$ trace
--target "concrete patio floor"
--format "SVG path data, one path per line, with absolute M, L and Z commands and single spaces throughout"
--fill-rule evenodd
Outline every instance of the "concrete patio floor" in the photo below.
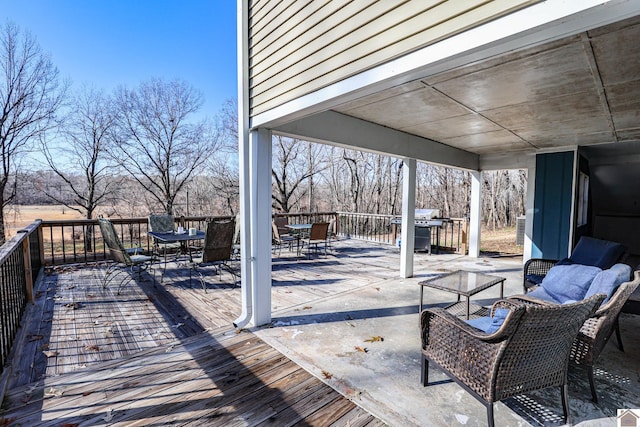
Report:
M 486 425 L 486 408 L 436 368 L 431 368 L 429 378 L 436 383 L 425 388 L 420 385 L 420 338 L 418 320 L 419 281 L 445 272 L 459 269 L 479 271 L 506 277 L 504 295 L 522 294 L 522 262 L 521 257 L 471 258 L 453 254 L 428 255 L 416 253 L 413 279 L 399 279 L 399 250 L 353 240 L 337 242 L 334 248 L 334 256 L 320 257 L 316 267 L 316 280 L 331 273 L 333 261 L 349 263 L 352 273 L 361 271 L 362 280 L 354 283 L 351 289 L 332 294 L 329 289 L 341 281 L 333 277 L 322 284 L 329 296 L 302 304 L 281 309 L 274 307 L 272 326 L 252 330 L 262 339 L 373 414 L 393 426 L 421 426 Z M 640 408 L 640 345 L 636 334 L 640 327 L 640 317 L 623 314 L 620 320 L 625 351 L 621 353 L 614 344 L 608 344 L 596 365 L 595 374 L 600 404 L 591 403 L 586 373 L 576 368 L 570 368 L 569 400 L 574 426 L 616 426 L 616 409 Z M 559 390 L 552 388 L 495 404 L 495 422 L 499 426 L 562 425 L 562 412 Z M 456 300 L 454 294 L 425 288 L 425 306 L 444 306 Z M 499 297 L 499 285 L 477 294 L 472 300 L 487 305 Z M 278 270 L 294 262 L 291 258 L 274 259 L 274 293 L 277 289 Z M 290 268 L 296 268 L 310 261 L 303 260 Z

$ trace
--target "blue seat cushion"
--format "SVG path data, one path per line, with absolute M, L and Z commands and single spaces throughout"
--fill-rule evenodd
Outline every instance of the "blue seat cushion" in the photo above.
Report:
M 549 294 L 546 291 L 543 287 L 539 286 L 538 287 L 527 293 L 526 295 L 538 298 L 547 301 L 558 304 L 560 304 L 560 301 L 559 301 Z
M 551 268 L 540 285 L 551 297 L 561 303 L 567 300 L 573 300 L 578 301 L 583 299 L 592 281 L 598 273 L 602 270 L 598 267 L 586 265 L 573 264 L 571 265 L 556 265 Z
M 625 246 L 619 243 L 583 236 L 581 238 L 571 254 L 570 259 L 573 263 L 598 267 L 602 269 L 608 269 L 619 260 L 626 250 Z
M 603 302 L 603 304 L 607 302 L 613 294 L 619 285 L 630 280 L 632 269 L 631 267 L 625 264 L 615 264 L 614 266 L 597 274 L 593 280 L 584 297 L 586 298 L 599 293 L 607 295 L 607 296 Z
M 497 331 L 501 327 L 509 312 L 509 310 L 507 309 L 498 308 L 494 310 L 493 317 L 489 316 L 486 316 L 474 319 L 466 320 L 467 323 L 477 329 L 481 330 L 486 333 L 491 334 Z

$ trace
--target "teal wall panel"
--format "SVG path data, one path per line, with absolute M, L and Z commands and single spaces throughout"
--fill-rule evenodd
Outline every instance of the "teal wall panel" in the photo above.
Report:
M 569 152 L 541 154 L 536 155 L 536 165 L 532 249 L 532 258 L 561 259 L 567 257 L 569 246 L 569 240 L 571 223 L 572 185 L 574 173 L 574 152 Z

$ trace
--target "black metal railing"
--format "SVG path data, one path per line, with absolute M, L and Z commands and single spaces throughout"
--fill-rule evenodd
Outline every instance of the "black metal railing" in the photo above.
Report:
M 33 301 L 33 284 L 42 264 L 41 247 L 39 236 L 39 222 L 35 222 L 26 228 L 20 231 L 0 248 L 0 308 L 1 312 L 0 321 L 0 373 L 3 373 L 9 357 L 21 323 L 22 317 L 28 302 Z

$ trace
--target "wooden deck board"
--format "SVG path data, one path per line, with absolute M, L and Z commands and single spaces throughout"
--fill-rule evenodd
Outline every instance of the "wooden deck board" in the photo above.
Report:
M 184 345 L 160 347 L 144 357 L 131 356 L 131 361 L 125 358 L 119 364 L 111 362 L 107 370 L 98 368 L 52 378 L 32 391 L 34 399 L 19 405 L 16 400 L 25 395 L 25 390 L 13 391 L 6 401 L 13 409 L 2 414 L 5 419 L 13 419 L 16 424 L 27 425 L 57 426 L 65 424 L 96 425 L 160 425 L 173 424 L 184 425 L 214 423 L 218 425 L 258 425 L 264 422 L 274 425 L 291 425 L 303 421 L 308 425 L 327 425 L 342 419 L 349 413 L 356 421 L 369 420 L 361 425 L 372 423 L 377 420 L 250 333 L 244 332 L 219 339 L 206 333 Z
M 143 274 L 143 282 L 132 279 L 116 294 L 116 287 L 102 288 L 105 264 L 92 267 L 68 267 L 51 269 L 38 283 L 36 302 L 30 310 L 27 335 L 40 339 L 26 340 L 20 365 L 15 367 L 4 403 L 6 410 L 0 416 L 22 425 L 163 425 L 167 424 L 190 425 L 214 424 L 235 425 L 293 425 L 301 422 L 307 425 L 384 425 L 366 412 L 250 333 L 233 333 L 231 323 L 240 313 L 240 290 L 228 272 L 218 276 L 213 269 L 204 271 L 207 284 L 205 292 L 196 276 L 189 282 L 188 270 L 170 262 L 164 277 L 159 270 Z M 273 308 L 304 307 L 329 296 L 349 291 L 364 283 L 347 267 L 339 265 L 329 256 L 274 265 Z M 56 357 L 46 357 L 42 348 L 58 352 Z M 381 276 L 368 276 L 367 281 L 385 279 Z

